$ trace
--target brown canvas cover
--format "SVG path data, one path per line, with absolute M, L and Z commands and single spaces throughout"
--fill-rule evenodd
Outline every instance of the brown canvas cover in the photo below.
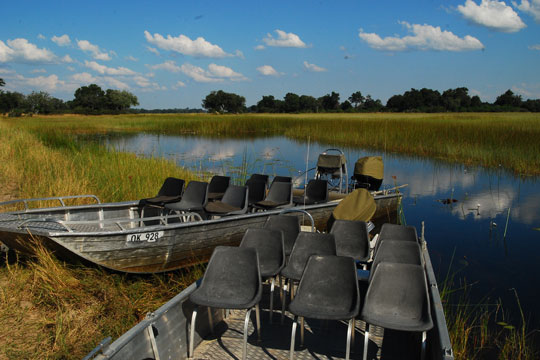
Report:
M 317 164 L 317 168 L 332 169 L 339 170 L 339 168 L 346 164 L 346 160 L 344 155 L 342 154 L 320 154 L 318 158 Z
M 375 214 L 376 208 L 375 200 L 368 190 L 363 188 L 355 190 L 344 198 L 336 207 L 333 212 L 334 219 L 347 220 L 368 221 Z
M 370 156 L 368 157 L 363 157 L 357 160 L 355 164 L 354 173 L 356 175 L 363 175 L 370 176 L 377 179 L 383 179 L 384 169 L 384 165 L 381 156 Z

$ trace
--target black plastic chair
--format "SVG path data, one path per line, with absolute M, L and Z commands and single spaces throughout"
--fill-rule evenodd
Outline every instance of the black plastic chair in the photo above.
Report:
M 263 227 L 274 230 L 281 230 L 284 235 L 284 248 L 286 256 L 289 256 L 291 253 L 296 240 L 301 230 L 299 217 L 292 215 L 274 215 L 268 217 Z
M 214 175 L 210 181 L 208 189 L 208 200 L 211 201 L 219 200 L 223 197 L 225 192 L 229 185 L 230 181 L 230 177 L 218 175 Z
M 139 202 L 139 207 L 143 207 L 147 205 L 160 206 L 161 208 L 164 204 L 178 201 L 181 199 L 184 188 L 185 180 L 172 177 L 166 178 L 157 195 L 154 197 L 142 199 Z
M 247 186 L 249 191 L 248 204 L 251 207 L 255 203 L 264 200 L 266 194 L 267 184 L 264 180 L 257 178 L 251 178 L 247 180 L 245 185 Z
M 419 244 L 414 242 L 408 241 L 390 240 L 386 240 L 381 242 L 377 252 L 371 265 L 369 281 L 372 279 L 378 264 L 387 262 L 392 263 L 399 263 L 419 265 L 424 265 L 424 263 Z
M 245 214 L 248 209 L 248 187 L 246 186 L 229 185 L 223 196 L 222 200 L 218 200 L 208 203 L 205 207 L 206 214 L 220 216 L 241 214 Z
M 291 335 L 290 358 L 292 360 L 294 355 L 296 328 L 299 316 L 301 320 L 301 344 L 304 344 L 304 318 L 309 318 L 325 320 L 349 320 L 346 345 L 346 359 L 349 359 L 351 339 L 354 343 L 355 318 L 358 314 L 360 306 L 360 297 L 358 283 L 356 275 L 356 266 L 354 260 L 350 257 L 313 255 L 309 259 L 298 287 L 296 295 L 289 306 L 289 310 L 295 317 L 292 327 Z
M 300 232 L 296 240 L 287 264 L 280 273 L 288 282 L 287 289 L 289 292 L 292 300 L 294 293 L 294 283 L 300 281 L 308 260 L 313 255 L 335 255 L 336 253 L 334 234 L 307 232 Z M 282 309 L 281 320 L 283 323 L 284 317 L 286 293 L 282 295 Z M 285 290 L 282 286 L 282 292 Z
M 208 201 L 208 183 L 204 182 L 194 181 L 190 181 L 188 184 L 180 201 L 175 203 L 165 204 L 165 209 L 172 211 L 179 212 L 190 212 L 203 211 Z
M 386 223 L 382 225 L 376 245 L 374 250 L 375 257 L 381 243 L 386 240 L 406 241 L 410 242 L 414 242 L 418 244 L 418 238 L 415 226 L 408 226 Z
M 231 309 L 247 309 L 244 325 L 243 359 L 246 359 L 247 351 L 247 333 L 250 315 L 252 308 L 256 307 L 257 328 L 258 336 L 260 341 L 260 313 L 258 304 L 262 295 L 262 286 L 257 251 L 252 248 L 218 246 L 214 250 L 199 287 L 189 297 L 192 302 L 198 306 L 205 306 L 210 308 Z M 188 356 L 193 357 L 195 327 L 197 312 L 197 306 L 193 312 L 191 323 L 189 351 Z M 211 330 L 213 328 L 212 317 L 209 316 Z
M 427 284 L 423 266 L 417 265 L 383 262 L 377 266 L 369 285 L 360 317 L 366 322 L 366 327 L 364 343 L 364 355 L 362 359 L 366 360 L 369 343 L 369 326 L 374 325 L 390 329 L 402 331 L 422 332 L 422 349 L 420 358 L 424 359 L 426 340 L 426 332 L 433 327 L 431 315 Z
M 273 315 L 273 302 L 275 283 L 275 278 L 283 268 L 285 265 L 285 260 L 283 232 L 279 231 L 261 228 L 256 228 L 252 229 L 248 229 L 244 235 L 240 245 L 240 247 L 247 247 L 256 249 L 259 257 L 259 263 L 262 280 L 271 279 L 270 298 L 270 323 L 272 323 Z
M 330 233 L 334 235 L 336 244 L 336 254 L 339 256 L 349 256 L 360 262 L 365 263 L 370 259 L 369 236 L 367 223 L 363 221 L 341 220 L 334 220 Z
M 275 176 L 272 181 L 272 184 L 276 182 L 285 182 L 292 183 L 292 177 L 286 176 L 281 176 L 277 175 L 279 176 Z
M 304 196 L 298 196 L 293 198 L 293 203 L 300 205 L 308 205 L 328 202 L 328 182 L 325 180 L 315 179 L 311 179 L 308 183 L 305 190 Z
M 271 186 L 267 195 L 264 200 L 254 203 L 252 207 L 259 209 L 265 209 L 263 210 L 290 207 L 293 205 L 292 200 L 292 183 L 288 182 L 273 182 Z
M 253 174 L 252 174 L 248 180 L 263 181 L 268 187 L 269 175 L 255 173 Z

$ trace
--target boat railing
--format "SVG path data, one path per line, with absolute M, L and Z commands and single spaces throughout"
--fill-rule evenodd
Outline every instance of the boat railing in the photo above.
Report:
M 66 206 L 64 200 L 71 199 L 75 199 L 90 198 L 95 200 L 97 204 L 101 204 L 100 199 L 95 195 L 73 195 L 69 196 L 59 196 L 55 197 L 39 198 L 23 199 L 13 200 L 2 202 L 0 202 L 0 206 L 4 206 L 11 205 L 19 203 L 24 203 L 25 211 L 30 210 L 29 204 L 30 202 L 47 201 L 55 201 L 55 200 L 59 201 L 62 207 Z
M 315 223 L 313 218 L 311 214 L 305 210 L 296 208 L 287 208 L 289 209 L 285 209 L 280 212 L 280 215 L 283 214 L 298 212 L 299 212 L 305 215 L 310 219 L 311 225 L 311 232 L 315 232 Z
M 189 218 L 192 221 L 201 221 L 203 220 L 200 214 L 192 212 L 187 213 L 175 214 L 168 214 L 157 216 L 138 218 L 129 217 L 114 219 L 78 220 L 61 220 L 52 218 L 38 219 L 27 219 L 21 222 L 18 226 L 19 229 L 29 227 L 28 224 L 33 223 L 42 223 L 57 224 L 64 227 L 70 233 L 77 232 L 72 226 L 83 225 L 98 225 L 101 229 L 105 225 L 114 224 L 122 231 L 126 231 L 134 228 L 127 228 L 121 224 L 124 223 L 137 223 L 141 224 L 147 221 L 159 221 L 160 225 L 168 225 L 170 219 L 177 218 L 183 222 L 187 222 Z

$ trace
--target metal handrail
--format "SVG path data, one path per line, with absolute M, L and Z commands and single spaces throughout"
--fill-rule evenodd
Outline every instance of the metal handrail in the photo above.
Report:
M 314 220 L 311 214 L 305 210 L 296 208 L 288 208 L 290 209 L 285 209 L 280 212 L 279 214 L 285 214 L 289 213 L 298 212 L 302 213 L 305 215 L 307 215 L 310 220 L 311 224 L 311 232 L 314 232 L 315 230 L 315 225 Z
M 63 196 L 43 198 L 20 199 L 16 200 L 12 200 L 4 202 L 0 202 L 0 206 L 4 206 L 19 203 L 24 203 L 25 211 L 30 209 L 28 206 L 28 202 L 43 201 L 58 200 L 63 208 L 66 206 L 63 200 L 67 199 L 86 198 L 92 198 L 96 200 L 97 204 L 101 204 L 100 199 L 95 195 L 72 195 L 70 196 Z
M 63 226 L 68 232 L 73 233 L 74 231 L 70 225 L 82 225 L 99 224 L 97 225 L 113 224 L 117 225 L 121 231 L 131 230 L 133 229 L 127 229 L 121 225 L 121 223 L 136 222 L 155 220 L 160 220 L 161 225 L 168 225 L 169 218 L 184 218 L 191 217 L 195 218 L 195 221 L 201 221 L 203 220 L 200 214 L 192 212 L 188 213 L 176 214 L 169 214 L 158 216 L 139 218 L 104 219 L 98 220 L 59 220 L 51 218 L 39 219 L 29 219 L 25 220 L 16 227 L 20 229 L 27 226 L 28 223 L 54 223 Z

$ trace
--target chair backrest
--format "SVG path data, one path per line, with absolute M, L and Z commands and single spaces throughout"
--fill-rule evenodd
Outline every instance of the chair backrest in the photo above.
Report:
M 288 255 L 290 254 L 297 238 L 301 230 L 299 217 L 295 215 L 274 215 L 268 217 L 264 225 L 264 228 L 282 231 L 284 236 L 284 246 L 285 254 Z
M 259 257 L 259 262 L 261 275 L 263 278 L 277 275 L 285 265 L 285 259 L 283 233 L 282 231 L 262 228 L 251 228 L 246 231 L 240 244 L 240 247 L 248 247 L 256 249 Z
M 286 182 L 291 183 L 292 181 L 292 177 L 286 176 L 275 176 L 272 181 L 272 184 L 278 182 Z
M 185 189 L 184 194 L 180 202 L 181 203 L 187 203 L 200 205 L 204 207 L 208 201 L 208 183 L 204 182 L 196 181 L 190 181 Z
M 224 193 L 229 185 L 230 181 L 230 177 L 226 176 L 216 175 L 214 175 L 210 181 L 209 186 L 208 192 L 217 193 Z
M 284 276 L 294 280 L 300 280 L 301 277 L 308 260 L 312 255 L 335 255 L 336 251 L 334 235 L 325 233 L 300 232 L 296 240 L 287 265 L 282 272 Z
M 214 250 L 207 267 L 201 283 L 198 289 L 190 297 L 195 303 L 209 306 L 227 308 L 249 308 L 256 304 L 260 299 L 262 294 L 262 285 L 257 252 L 254 248 L 242 247 L 217 246 Z M 219 303 L 223 300 L 223 304 Z
M 255 173 L 253 174 L 252 174 L 248 180 L 253 180 L 262 181 L 266 184 L 268 184 L 269 176 L 269 175 Z
M 375 255 L 379 248 L 381 243 L 386 240 L 404 241 L 418 243 L 418 238 L 415 226 L 408 226 L 386 223 L 382 225 L 378 240 L 375 249 Z
M 424 263 L 419 244 L 411 241 L 389 240 L 383 240 L 380 244 L 374 258 L 371 268 L 370 275 L 371 280 L 379 263 L 399 263 L 419 265 L 424 265 Z
M 246 181 L 246 185 L 249 190 L 249 196 L 248 203 L 251 204 L 264 200 L 266 193 L 266 189 L 267 185 L 266 182 L 256 178 L 251 178 Z
M 336 254 L 339 256 L 349 256 L 357 260 L 365 261 L 369 259 L 369 235 L 366 222 L 362 221 L 340 220 L 335 220 L 330 231 L 335 237 L 336 245 Z
M 248 202 L 248 186 L 229 185 L 221 201 L 227 204 L 238 208 L 247 210 Z
M 357 316 L 360 309 L 360 295 L 359 291 L 356 267 L 354 260 L 350 257 L 327 255 L 312 255 L 309 259 L 305 268 L 293 301 L 290 305 L 290 310 L 295 314 L 298 309 L 302 316 L 313 318 L 331 320 L 346 320 Z
M 273 182 L 265 199 L 265 200 L 272 201 L 278 203 L 292 203 L 292 182 Z
M 183 192 L 185 183 L 184 179 L 180 179 L 172 177 L 167 177 L 169 178 L 166 178 L 157 195 L 158 196 L 181 196 Z
M 328 201 L 328 184 L 327 180 L 319 179 L 313 179 L 308 182 L 306 188 L 306 192 L 305 190 L 306 197 L 314 201 L 323 203 Z

